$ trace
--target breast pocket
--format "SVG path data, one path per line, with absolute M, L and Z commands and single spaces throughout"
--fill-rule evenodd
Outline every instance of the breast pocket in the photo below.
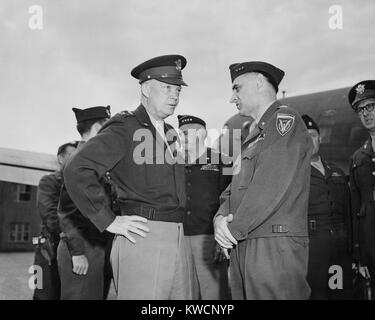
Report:
M 255 145 L 251 147 L 246 149 L 243 153 L 241 161 L 240 175 L 239 180 L 239 189 L 246 189 L 252 181 L 254 176 L 256 166 L 257 158 L 258 158 L 257 153 L 258 148 Z

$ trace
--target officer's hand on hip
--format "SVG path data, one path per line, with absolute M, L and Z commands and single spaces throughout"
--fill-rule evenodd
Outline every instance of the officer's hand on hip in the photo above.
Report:
M 133 243 L 136 243 L 135 239 L 131 236 L 130 232 L 137 234 L 142 237 L 146 237 L 146 233 L 149 232 L 149 228 L 144 224 L 147 223 L 147 219 L 136 215 L 130 216 L 116 216 L 115 220 L 107 227 L 107 231 L 112 233 L 125 236 L 127 239 Z
M 233 220 L 233 216 L 234 215 L 230 214 L 229 215 L 224 217 L 225 216 L 220 215 L 215 218 L 214 223 L 215 235 L 215 239 L 219 244 L 222 248 L 229 249 L 233 248 L 234 247 L 232 246 L 237 244 L 237 240 L 233 237 L 228 228 L 228 223 L 232 221 Z
M 86 275 L 88 270 L 89 264 L 87 259 L 85 255 L 81 255 L 77 256 L 72 256 L 73 269 L 73 272 L 79 275 Z

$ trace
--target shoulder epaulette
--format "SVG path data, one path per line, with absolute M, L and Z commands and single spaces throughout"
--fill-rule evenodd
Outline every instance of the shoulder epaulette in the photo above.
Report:
M 123 117 L 125 117 L 134 116 L 134 112 L 132 111 L 125 110 L 121 112 L 120 111 L 120 115 Z

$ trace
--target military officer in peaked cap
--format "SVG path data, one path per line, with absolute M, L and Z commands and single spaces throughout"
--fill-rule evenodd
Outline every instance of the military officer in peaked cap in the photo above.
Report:
M 187 202 L 184 223 L 184 230 L 187 242 L 191 249 L 197 290 L 199 298 L 205 300 L 220 300 L 229 298 L 228 275 L 227 271 L 228 263 L 215 240 L 212 220 L 220 204 L 220 195 L 231 181 L 231 162 L 229 158 L 212 150 L 205 145 L 207 135 L 206 122 L 200 118 L 190 115 L 179 115 L 178 120 L 184 148 L 186 162 L 185 167 Z
M 354 235 L 354 258 L 359 261 L 362 266 L 365 273 L 369 273 L 371 280 L 371 287 L 373 294 L 375 290 L 375 235 L 374 231 L 375 227 L 375 132 L 375 80 L 366 80 L 358 83 L 351 88 L 348 95 L 349 102 L 360 119 L 362 124 L 369 134 L 369 139 L 353 155 L 351 159 L 350 172 L 350 186 L 352 198 L 353 229 Z
M 91 220 L 100 231 L 106 230 L 116 235 L 111 252 L 111 260 L 118 299 L 192 299 L 192 273 L 190 255 L 185 244 L 183 222 L 186 201 L 184 167 L 174 142 L 178 134 L 168 125 L 163 120 L 173 114 L 178 104 L 181 87 L 186 86 L 181 71 L 186 65 L 186 59 L 180 55 L 167 55 L 154 58 L 140 64 L 131 71 L 131 75 L 139 80 L 141 92 L 141 104 L 136 110 L 120 112 L 107 122 L 97 136 L 88 141 L 75 155 L 64 171 L 65 182 L 72 199 L 82 213 Z M 118 201 L 121 207 L 121 216 L 116 216 L 105 201 L 105 193 L 98 180 L 107 174 L 116 188 Z
M 65 184 L 63 183 L 61 190 L 59 199 L 58 212 L 62 233 L 57 252 L 58 263 L 61 280 L 61 300 L 102 300 L 104 296 L 105 278 L 109 284 L 110 277 L 105 277 L 105 250 L 109 239 L 108 234 L 99 232 L 92 222 L 80 212 L 67 191 Z M 78 146 L 78 150 L 84 146 L 90 139 L 96 135 L 103 125 L 110 117 L 110 106 L 97 106 L 85 109 L 73 108 L 77 122 L 77 130 L 81 136 L 81 140 Z
M 319 152 L 320 142 L 320 131 L 316 122 L 309 115 L 303 115 L 302 118 L 305 123 L 313 142 L 313 151 L 311 159 L 311 174 L 308 213 L 309 243 L 309 260 L 307 280 L 311 288 L 311 294 L 310 299 L 318 300 L 337 299 L 348 299 L 352 298 L 352 262 L 350 252 L 350 245 L 349 236 L 351 229 L 350 200 L 350 194 L 348 182 L 344 172 L 337 166 L 322 159 Z M 341 266 L 341 271 L 331 268 L 335 266 Z M 336 277 L 340 277 L 339 281 L 333 281 Z M 336 282 L 341 285 L 332 285 Z
M 221 246 L 230 251 L 230 282 L 233 299 L 308 299 L 310 291 L 306 278 L 307 272 L 308 252 L 307 210 L 310 175 L 310 162 L 312 143 L 301 117 L 295 110 L 287 106 L 283 106 L 275 99 L 279 84 L 284 75 L 283 71 L 268 63 L 255 61 L 230 65 L 233 94 L 230 102 L 235 103 L 240 113 L 254 118 L 248 134 L 242 145 L 242 153 L 235 165 L 230 191 L 223 193 L 223 202 L 216 215 L 214 222 L 216 239 Z

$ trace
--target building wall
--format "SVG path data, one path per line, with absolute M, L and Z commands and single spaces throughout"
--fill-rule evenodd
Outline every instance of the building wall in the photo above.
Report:
M 37 186 L 27 186 L 14 183 L 0 181 L 0 251 L 33 250 L 32 241 L 32 237 L 38 235 L 40 231 L 40 220 L 37 213 L 36 200 Z

